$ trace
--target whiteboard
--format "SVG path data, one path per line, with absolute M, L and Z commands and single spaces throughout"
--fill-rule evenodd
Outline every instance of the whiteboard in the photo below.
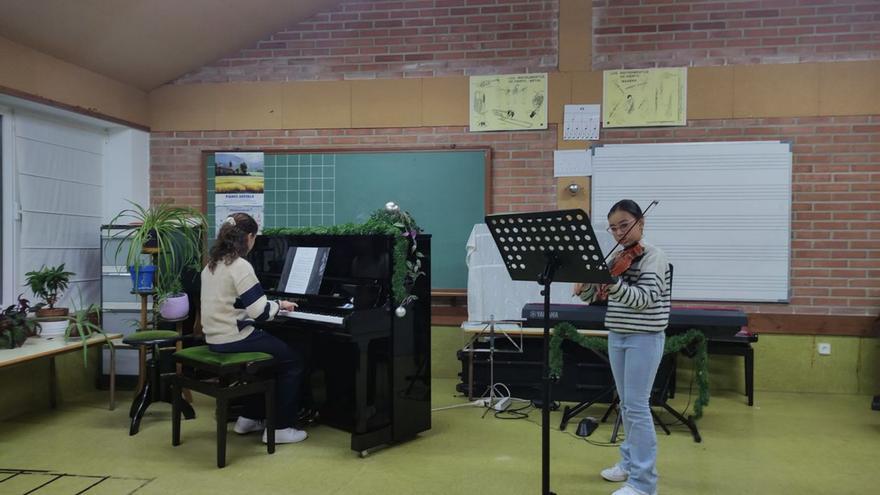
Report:
M 592 207 L 594 228 L 598 231 L 607 228 L 607 212 L 620 199 L 632 199 L 645 208 L 653 199 L 660 202 L 646 216 L 645 240 L 664 250 L 674 267 L 673 298 L 677 300 L 787 302 L 790 296 L 791 180 L 792 156 L 790 144 L 777 141 L 748 142 L 666 143 L 608 145 L 593 148 Z

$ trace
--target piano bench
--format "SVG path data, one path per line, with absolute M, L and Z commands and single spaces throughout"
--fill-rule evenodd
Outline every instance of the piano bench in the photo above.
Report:
M 183 403 L 181 393 L 183 389 L 188 389 L 216 398 L 217 464 L 219 469 L 226 465 L 226 439 L 229 404 L 232 399 L 257 394 L 263 394 L 266 409 L 267 450 L 270 455 L 275 452 L 275 381 L 271 374 L 265 376 L 262 372 L 271 369 L 275 362 L 272 355 L 260 352 L 226 353 L 218 353 L 210 351 L 207 345 L 185 348 L 173 355 L 176 362 L 182 365 L 182 373 L 173 377 L 172 430 L 172 446 L 180 445 L 180 428 Z
M 751 344 L 758 340 L 757 335 L 753 334 L 749 335 L 742 335 L 738 334 L 733 336 L 717 337 L 708 338 L 708 354 L 741 356 L 744 357 L 745 387 L 745 394 L 748 398 L 748 405 L 753 407 L 754 399 L 754 350 Z

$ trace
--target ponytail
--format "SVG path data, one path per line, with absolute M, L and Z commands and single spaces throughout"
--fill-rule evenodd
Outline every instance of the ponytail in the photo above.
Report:
M 256 222 L 250 215 L 243 213 L 235 213 L 226 218 L 218 231 L 216 241 L 210 249 L 208 267 L 212 274 L 220 260 L 227 266 L 240 257 L 244 257 L 248 251 L 247 234 L 256 234 L 259 228 Z

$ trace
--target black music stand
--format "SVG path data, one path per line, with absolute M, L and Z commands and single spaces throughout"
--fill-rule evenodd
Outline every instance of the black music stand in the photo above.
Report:
M 580 209 L 554 211 L 491 215 L 484 217 L 512 280 L 535 280 L 543 286 L 544 306 L 544 336 L 542 366 L 543 395 L 542 406 L 542 495 L 551 495 L 549 483 L 549 416 L 551 380 L 548 367 L 550 311 L 550 288 L 553 281 L 610 284 L 612 280 L 587 214 Z

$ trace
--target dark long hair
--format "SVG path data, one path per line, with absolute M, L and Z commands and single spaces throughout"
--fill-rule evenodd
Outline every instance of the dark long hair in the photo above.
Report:
M 216 267 L 218 262 L 223 261 L 227 266 L 240 257 L 244 257 L 248 251 L 247 234 L 257 234 L 258 228 L 257 222 L 249 215 L 244 213 L 233 213 L 222 223 L 215 242 L 210 250 L 208 268 L 212 273 Z
M 643 218 L 643 213 L 641 208 L 635 201 L 627 199 L 619 201 L 612 206 L 608 213 L 609 218 L 614 212 L 618 211 L 622 211 L 632 214 L 636 221 L 637 221 Z

